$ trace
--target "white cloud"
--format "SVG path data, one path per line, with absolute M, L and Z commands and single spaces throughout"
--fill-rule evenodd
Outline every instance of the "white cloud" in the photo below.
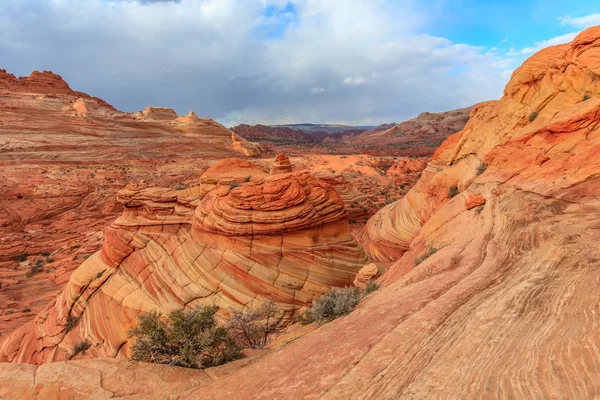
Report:
M 346 77 L 343 81 L 344 84 L 347 85 L 355 86 L 356 85 L 362 85 L 365 83 L 365 79 L 361 76 L 357 76 L 355 77 Z
M 535 53 L 547 47 L 562 44 L 568 43 L 572 41 L 579 32 L 571 32 L 566 34 L 562 35 L 546 40 L 540 42 L 536 42 L 533 46 L 528 47 L 518 50 L 512 49 L 506 54 L 509 56 L 527 55 Z
M 589 15 L 581 17 L 574 17 L 568 16 L 560 17 L 559 19 L 562 25 L 567 25 L 582 29 L 583 29 L 600 24 L 600 13 L 594 13 Z
M 150 2 L 111 0 L 1 0 L 0 5 L 0 67 L 23 76 L 35 69 L 50 69 L 60 74 L 75 88 L 103 98 L 123 110 L 134 111 L 149 105 L 171 106 L 181 113 L 194 109 L 198 115 L 215 118 L 228 125 L 239 123 L 278 123 L 301 122 L 380 123 L 412 117 L 423 111 L 441 111 L 465 106 L 501 95 L 511 61 L 481 47 L 452 43 L 449 39 L 422 34 L 427 15 L 416 0 L 291 0 L 296 14 L 265 15 L 265 7 L 286 8 L 288 0 L 190 0 Z

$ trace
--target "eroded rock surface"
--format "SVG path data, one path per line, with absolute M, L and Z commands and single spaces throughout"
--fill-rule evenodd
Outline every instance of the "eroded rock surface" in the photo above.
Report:
M 348 230 L 347 217 L 343 201 L 331 186 L 305 172 L 272 176 L 247 183 L 223 184 L 215 177 L 207 184 L 180 191 L 165 188 L 127 189 L 120 191 L 117 200 L 125 206 L 125 211 L 105 232 L 102 250 L 92 255 L 75 271 L 60 296 L 31 322 L 12 333 L 1 345 L 0 360 L 39 363 L 69 359 L 74 344 L 86 339 L 92 346 L 87 353 L 91 357 L 128 356 L 127 331 L 135 324 L 138 313 L 153 310 L 164 311 L 204 304 L 218 304 L 225 314 L 230 307 L 256 306 L 272 297 L 290 316 L 332 287 L 349 285 L 367 258 Z M 67 332 L 68 321 L 76 321 L 74 327 Z

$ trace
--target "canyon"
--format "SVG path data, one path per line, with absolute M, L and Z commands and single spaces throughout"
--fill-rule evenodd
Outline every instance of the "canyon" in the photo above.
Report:
M 0 397 L 8 399 L 49 398 L 172 398 L 254 399 L 593 398 L 600 396 L 600 291 L 600 250 L 596 244 L 600 234 L 600 27 L 592 27 L 577 35 L 571 43 L 542 49 L 524 62 L 512 75 L 501 98 L 439 116 L 428 113 L 384 130 L 351 137 L 358 144 L 374 140 L 401 150 L 418 148 L 422 154 L 308 154 L 293 153 L 262 156 L 265 146 L 244 139 L 211 120 L 180 116 L 166 109 L 148 109 L 136 114 L 119 113 L 103 101 L 74 92 L 53 74 L 38 73 L 24 79 L 4 77 L 0 170 L 7 191 L 2 206 L 2 299 L 31 296 L 39 300 L 29 318 L 0 317 L 7 333 L 0 340 Z M 291 319 L 330 287 L 364 283 L 365 276 L 377 276 L 382 288 L 366 297 L 352 313 L 322 326 L 296 324 L 263 351 L 249 351 L 245 359 L 200 371 L 139 363 L 129 365 L 127 332 L 142 311 L 167 311 L 197 304 L 219 304 L 223 314 L 273 298 Z M 58 267 L 53 271 L 24 278 L 34 256 Z M 372 186 L 382 182 L 400 188 L 380 204 Z M 85 339 L 92 345 L 85 355 L 71 356 L 72 344 Z M 97 184 L 117 177 L 122 164 L 131 169 L 114 183 Z M 40 249 L 58 243 L 62 249 L 43 255 Z M 81 262 L 79 248 L 72 248 L 79 240 L 88 257 Z

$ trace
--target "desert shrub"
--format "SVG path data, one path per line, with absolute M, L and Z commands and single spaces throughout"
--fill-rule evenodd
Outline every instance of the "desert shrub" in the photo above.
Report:
M 251 176 L 247 176 L 244 180 L 244 182 L 250 182 L 251 178 Z
M 78 323 L 80 318 L 78 317 L 74 317 L 68 314 L 67 319 L 65 326 L 65 333 L 67 333 L 71 331 L 77 324 Z
M 285 313 L 276 306 L 275 302 L 272 299 L 255 309 L 246 309 L 242 311 L 231 309 L 231 316 L 227 324 L 227 329 L 233 338 L 244 347 L 255 348 L 262 348 L 267 344 L 271 336 L 281 331 L 284 327 L 283 320 Z
M 92 345 L 88 342 L 84 340 L 79 342 L 74 345 L 72 352 L 72 357 L 73 357 L 81 353 L 85 353 L 91 346 Z
M 585 94 L 582 99 L 584 101 L 586 101 L 590 99 L 591 97 L 589 94 Z
M 370 295 L 369 294 L 380 289 L 380 284 L 375 281 L 371 280 L 368 280 L 362 294 L 364 296 Z
M 132 350 L 131 360 L 181 366 L 191 368 L 204 368 L 219 365 L 237 359 L 242 356 L 240 347 L 228 333 L 227 329 L 217 324 L 214 317 L 219 308 L 215 306 L 207 306 L 189 310 L 176 310 L 170 313 L 165 317 L 154 311 L 140 316 L 139 324 L 128 333 L 135 340 Z
M 433 245 L 430 244 L 426 249 L 424 254 L 418 257 L 414 258 L 415 267 L 424 261 L 432 255 L 436 253 L 439 249 Z
M 22 253 L 16 257 L 16 261 L 19 262 L 23 262 L 27 260 L 28 254 L 26 253 Z
M 31 308 L 30 307 L 26 307 L 21 311 L 24 313 L 31 312 Z
M 41 255 L 45 257 L 51 256 L 49 255 L 52 254 L 48 251 L 45 251 L 41 252 Z
M 532 122 L 538 117 L 539 113 L 540 112 L 534 111 L 529 114 L 529 121 Z
M 103 275 L 103 271 L 101 271 L 96 274 L 96 279 L 100 279 L 102 276 Z
M 44 264 L 44 260 L 40 259 L 36 261 L 36 263 L 29 266 L 29 271 L 27 271 L 26 276 L 28 278 L 32 277 L 34 275 L 43 271 Z
M 231 189 L 232 189 L 236 188 L 240 186 L 240 183 L 236 181 L 233 181 L 228 184 L 230 188 Z
M 487 165 L 483 163 L 477 167 L 477 174 L 480 175 L 487 169 Z
M 300 318 L 301 322 L 306 324 L 314 322 L 321 324 L 335 319 L 348 314 L 354 310 L 358 304 L 361 298 L 361 294 L 358 288 L 354 287 L 347 287 L 345 288 L 332 288 L 324 295 L 315 299 L 310 308 L 306 310 Z
M 448 198 L 452 198 L 459 194 L 459 192 L 457 186 L 450 186 L 448 190 Z

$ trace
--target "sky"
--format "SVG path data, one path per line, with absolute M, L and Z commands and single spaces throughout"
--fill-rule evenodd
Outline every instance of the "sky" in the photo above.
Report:
M 374 125 L 411 118 L 424 111 L 439 112 L 472 105 L 481 101 L 500 98 L 512 71 L 528 57 L 543 47 L 568 42 L 581 30 L 600 23 L 600 4 L 590 0 L 489 0 L 193 0 L 0 0 L 0 68 L 24 77 L 34 70 L 50 70 L 61 75 L 73 88 L 102 98 L 123 111 L 134 112 L 148 106 L 173 107 L 180 115 L 194 110 L 198 116 L 213 118 L 229 127 L 239 124 L 336 123 L 354 125 Z

